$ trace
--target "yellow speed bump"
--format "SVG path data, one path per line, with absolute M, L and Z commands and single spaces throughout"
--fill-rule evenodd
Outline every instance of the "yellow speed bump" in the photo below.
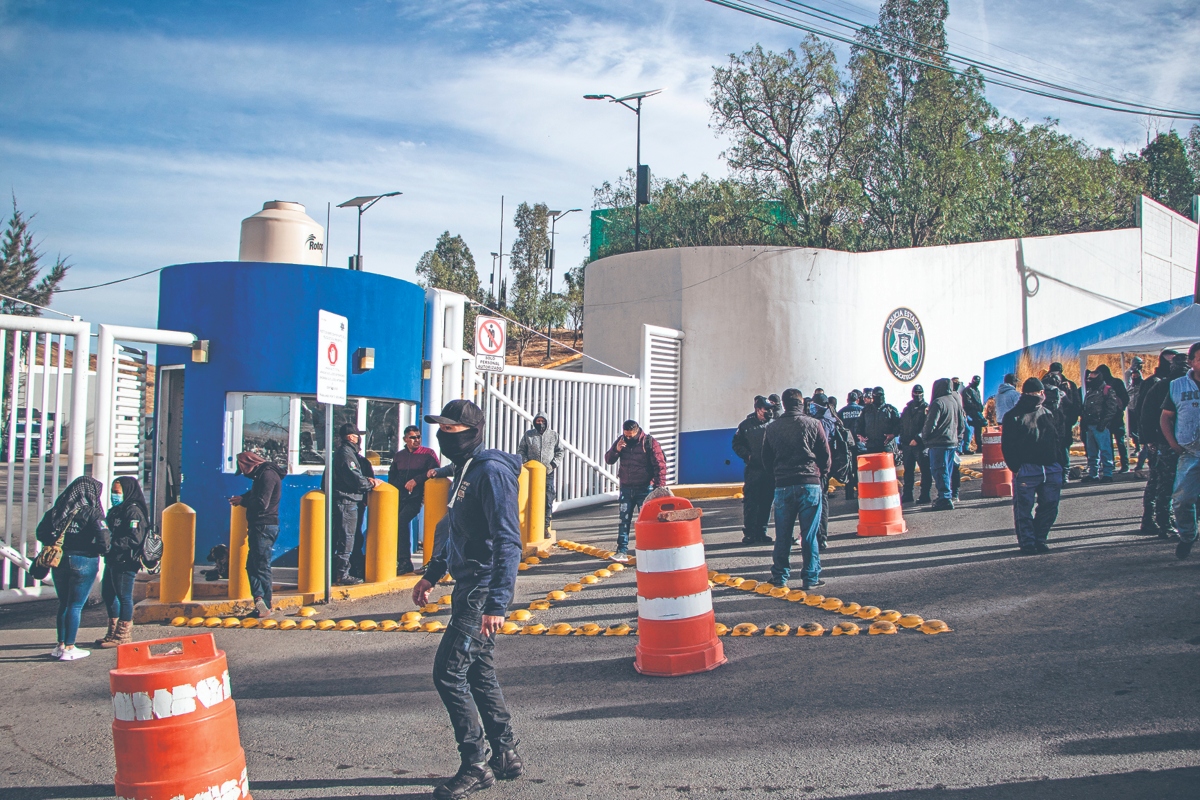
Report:
M 376 630 L 380 627 L 377 622 L 373 620 L 363 620 L 358 625 L 358 630 L 367 632 Z
M 567 595 L 564 590 L 553 590 L 547 594 L 546 599 L 549 601 L 562 601 L 566 599 Z
M 785 598 L 789 593 L 787 586 L 781 586 L 779 587 L 772 587 L 769 592 L 769 595 L 774 598 Z
M 593 573 L 596 577 L 602 579 L 612 577 L 613 573 L 606 568 L 602 568 L 597 570 Z
M 187 626 L 192 628 L 204 626 L 205 622 L 205 618 L 201 617 L 193 617 L 187 620 Z
M 445 626 L 442 622 L 434 620 L 423 623 L 421 626 L 422 631 L 431 633 L 445 630 Z
M 769 582 L 762 582 L 757 585 L 754 590 L 755 593 L 761 595 L 767 595 L 771 593 L 774 588 Z
M 844 615 L 851 616 L 856 614 L 861 610 L 861 606 L 857 603 L 851 602 L 842 605 L 838 612 Z
M 921 632 L 927 634 L 935 634 L 951 632 L 951 630 L 944 621 L 934 619 L 924 621 L 920 628 Z
M 611 626 L 606 629 L 603 635 L 608 636 L 624 636 L 629 634 L 633 629 L 627 624 L 621 623 L 616 625 Z
M 808 622 L 797 627 L 796 636 L 822 636 L 825 630 L 823 626 L 819 623 L 813 622 Z
M 884 620 L 877 620 L 869 626 L 868 633 L 871 635 L 891 635 L 897 633 L 898 629 L 893 622 Z
M 824 596 L 817 594 L 810 594 L 803 599 L 803 601 L 806 605 L 814 607 L 820 606 L 825 600 Z
M 549 601 L 545 600 L 535 600 L 530 603 L 529 608 L 530 611 L 539 611 L 548 610 L 551 605 Z
M 400 623 L 415 622 L 419 622 L 422 618 L 422 613 L 415 611 L 411 611 L 403 614 L 400 619 Z
M 530 568 L 526 563 L 522 562 L 517 566 L 518 571 L 526 571 Z
M 909 629 L 920 627 L 924 623 L 924 619 L 918 615 L 912 614 L 902 616 L 897 622 L 897 624 L 902 627 Z
M 182 616 L 178 616 L 171 620 L 170 624 L 175 627 L 186 627 L 188 624 L 188 618 Z
M 313 616 L 317 613 L 315 609 L 308 606 L 304 606 L 299 609 L 297 613 L 298 616 L 307 618 Z
M 452 595 L 448 595 L 441 596 L 436 602 L 440 605 L 451 605 L 452 601 Z
M 518 633 L 520 630 L 520 626 L 514 622 L 505 622 L 499 630 L 499 633 L 506 635 L 510 635 Z
M 796 589 L 798 590 L 792 590 L 787 593 L 786 598 L 790 602 L 797 602 L 805 600 L 808 594 L 803 590 Z
M 598 578 L 593 575 L 587 575 L 580 578 L 580 583 L 588 585 L 593 585 L 599 582 L 599 578 Z
M 569 623 L 561 622 L 551 625 L 550 627 L 546 632 L 547 635 L 563 636 L 572 634 L 575 630 Z
M 400 623 L 399 629 L 406 632 L 415 632 L 421 630 L 422 622 L 415 620 L 411 621 Z
M 255 618 L 251 617 L 247 617 L 241 621 L 241 628 L 246 629 L 259 628 L 259 620 Z
M 741 623 L 734 626 L 731 633 L 732 636 L 752 636 L 759 630 L 756 624 L 750 623 Z
M 708 578 L 711 582 L 720 573 L 715 570 L 708 570 Z
M 293 619 L 286 619 L 279 622 L 279 630 L 292 630 L 298 628 L 298 623 Z
M 832 631 L 832 635 L 858 635 L 860 631 L 860 627 L 856 624 L 852 622 L 845 621 L 834 624 Z
M 865 606 L 855 615 L 857 618 L 870 621 L 878 617 L 881 612 L 879 608 L 872 606 Z
M 357 623 L 352 620 L 341 620 L 336 623 L 336 629 L 340 631 L 348 631 L 357 629 Z
M 547 627 L 539 623 L 534 623 L 523 627 L 520 632 L 521 635 L 541 635 L 547 631 Z
M 582 591 L 583 585 L 579 583 L 570 583 L 565 585 L 563 589 L 564 592 L 569 592 L 573 593 Z
M 759 583 L 758 581 L 751 579 L 744 580 L 735 588 L 745 591 L 754 591 L 758 587 Z
M 204 623 L 204 627 L 209 628 L 217 628 L 222 626 L 222 622 L 221 618 L 217 617 L 210 617 L 205 619 Z
M 531 566 L 536 565 L 541 563 L 541 559 L 536 556 L 530 556 L 524 561 Z
M 318 623 L 316 620 L 308 619 L 304 619 L 299 622 L 298 627 L 301 630 L 312 630 L 318 628 Z
M 733 588 L 739 588 L 745 581 L 743 577 L 732 576 L 726 580 L 726 586 Z
M 619 563 L 614 563 L 606 567 L 607 571 L 611 573 L 615 573 L 620 572 L 626 569 L 626 565 Z
M 728 634 L 730 630 L 729 627 L 724 624 L 720 623 L 715 623 L 715 632 L 717 636 L 724 636 Z
M 777 623 L 769 626 L 764 630 L 764 636 L 788 636 L 791 630 L 790 625 L 783 623 Z
M 509 621 L 516 622 L 523 622 L 529 620 L 532 615 L 528 610 L 523 609 L 519 609 L 510 613 L 507 618 Z
M 723 573 L 717 573 L 710 578 L 715 584 L 723 585 L 727 583 L 731 576 L 727 574 Z
M 232 628 L 241 626 L 241 619 L 236 617 L 229 617 L 222 620 L 222 628 Z
M 829 611 L 839 611 L 844 603 L 839 599 L 834 597 L 829 597 L 822 602 L 820 606 L 823 609 Z
M 422 607 L 420 610 L 422 614 L 433 614 L 437 613 L 441 610 L 437 603 L 431 603 Z
M 604 630 L 597 623 L 585 623 L 578 628 L 575 632 L 576 635 L 591 636 L 595 636 L 601 633 Z
M 316 626 L 318 630 L 326 631 L 336 628 L 336 622 L 332 620 L 326 619 L 318 621 Z
M 260 622 L 260 628 L 265 629 L 274 629 L 278 628 L 279 624 L 277 620 L 271 619 L 265 619 Z
M 877 618 L 879 620 L 894 623 L 898 621 L 902 616 L 901 612 L 893 610 L 883 610 Z

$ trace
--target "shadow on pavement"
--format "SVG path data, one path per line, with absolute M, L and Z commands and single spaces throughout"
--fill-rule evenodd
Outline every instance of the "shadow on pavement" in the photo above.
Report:
M 1139 770 L 1134 772 L 1072 778 L 1025 781 L 965 789 L 947 789 L 939 784 L 929 789 L 902 790 L 846 796 L 844 800 L 971 800 L 1127 800 L 1131 798 L 1153 798 L 1160 800 L 1196 797 L 1196 782 L 1200 777 L 1200 766 L 1159 771 Z
M 381 777 L 345 778 L 251 781 L 251 791 L 295 791 L 362 787 L 379 788 L 431 787 L 450 777 Z M 66 800 L 98 798 L 112 798 L 116 789 L 111 785 L 91 785 L 46 786 L 42 787 L 31 786 L 0 788 L 0 800 Z M 361 794 L 345 795 L 339 793 L 338 797 L 352 797 L 360 799 L 395 797 L 392 793 L 365 795 Z
M 1058 752 L 1065 755 L 1122 755 L 1190 750 L 1200 750 L 1200 731 L 1184 731 L 1166 734 L 1150 734 L 1115 737 L 1106 737 L 1077 740 L 1059 745 Z

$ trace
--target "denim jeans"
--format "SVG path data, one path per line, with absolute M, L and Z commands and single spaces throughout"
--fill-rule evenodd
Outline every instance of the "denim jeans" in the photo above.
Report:
M 1085 437 L 1085 443 L 1088 465 L 1088 476 L 1092 478 L 1100 477 L 1103 468 L 1102 476 L 1107 477 L 1112 477 L 1114 469 L 1113 444 L 1112 434 L 1109 430 L 1090 425 L 1086 428 Z
M 274 545 L 279 534 L 279 526 L 253 524 L 248 527 L 248 551 L 246 568 L 252 596 L 262 598 L 269 608 L 272 603 L 272 573 L 271 566 Z
M 617 552 L 625 554 L 628 550 L 630 529 L 635 515 L 652 489 L 648 486 L 621 486 L 619 496 L 619 527 L 617 541 Z
M 133 601 L 132 597 L 135 580 L 138 570 L 116 566 L 106 563 L 101 589 L 103 599 L 106 605 L 109 618 L 124 621 L 132 621 Z
M 76 554 L 64 553 L 59 565 L 52 570 L 55 591 L 58 597 L 57 630 L 57 641 L 66 645 L 74 645 L 79 627 L 81 611 L 87 599 L 99 569 L 99 558 Z
M 1172 499 L 1172 504 L 1178 529 L 1180 541 L 1187 543 L 1195 542 L 1197 538 L 1197 525 L 1196 504 L 1200 491 L 1200 456 L 1187 451 L 1179 455 Z
M 451 620 L 443 635 L 434 660 L 433 677 L 435 686 L 450 717 L 463 764 L 478 764 L 487 760 L 486 738 L 494 751 L 514 746 L 511 720 L 496 674 L 494 660 L 495 636 L 481 636 L 482 610 L 488 595 L 487 586 L 469 586 L 459 583 L 453 590 Z
M 743 497 L 743 534 L 746 539 L 756 541 L 765 539 L 774 499 L 774 483 L 772 475 L 759 472 L 748 472 L 744 474 Z
M 928 452 L 930 467 L 938 500 L 950 501 L 952 496 L 951 473 L 956 470 L 955 457 L 955 448 L 949 447 L 930 447 Z
M 1059 465 L 1045 466 L 1027 464 L 1020 467 L 1013 477 L 1014 521 L 1018 545 L 1024 550 L 1033 549 L 1038 543 L 1044 543 L 1057 516 L 1064 471 Z
M 350 575 L 350 561 L 355 541 L 355 534 L 359 521 L 358 501 L 337 498 L 333 514 L 332 548 L 333 554 L 332 575 L 335 582 Z
M 791 573 L 790 558 L 796 522 L 800 524 L 800 539 L 802 547 L 802 580 L 806 586 L 816 582 L 820 574 L 820 560 L 818 544 L 818 533 L 820 525 L 821 507 L 824 501 L 821 484 L 803 484 L 776 488 L 774 496 L 775 530 L 776 535 L 773 552 L 772 581 L 787 582 Z

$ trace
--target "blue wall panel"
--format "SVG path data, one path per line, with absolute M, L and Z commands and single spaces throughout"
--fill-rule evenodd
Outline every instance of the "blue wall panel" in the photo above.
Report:
M 213 545 L 228 540 L 229 510 L 227 497 L 247 491 L 249 480 L 222 471 L 226 392 L 316 393 L 317 310 L 322 309 L 348 317 L 350 354 L 362 346 L 375 348 L 375 369 L 348 377 L 348 395 L 420 402 L 424 320 L 424 291 L 414 284 L 382 275 L 331 268 L 255 262 L 217 262 L 179 265 L 165 268 L 160 275 L 159 328 L 187 331 L 210 341 L 210 364 L 191 364 L 189 349 L 160 346 L 157 365 L 185 364 L 181 499 L 197 511 L 197 557 L 201 561 Z M 320 476 L 295 475 L 284 478 L 276 556 L 298 546 L 299 499 L 308 491 L 319 488 Z
M 686 484 L 711 483 L 742 483 L 744 463 L 732 450 L 732 438 L 737 428 L 680 432 L 680 451 L 678 469 L 679 483 Z

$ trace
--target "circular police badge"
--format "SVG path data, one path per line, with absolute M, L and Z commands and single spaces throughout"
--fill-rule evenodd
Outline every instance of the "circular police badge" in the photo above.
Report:
M 889 315 L 883 331 L 883 349 L 886 362 L 891 372 L 898 380 L 906 382 L 914 380 L 919 373 L 923 364 L 925 349 L 925 337 L 921 323 L 915 314 L 907 308 L 898 308 Z

